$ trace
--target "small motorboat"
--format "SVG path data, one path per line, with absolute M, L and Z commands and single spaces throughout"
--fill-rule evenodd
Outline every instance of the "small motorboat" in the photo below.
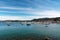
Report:
M 10 24 L 6 24 L 9 26 L 10 26 Z
M 27 26 L 30 26 L 32 24 L 27 24 Z

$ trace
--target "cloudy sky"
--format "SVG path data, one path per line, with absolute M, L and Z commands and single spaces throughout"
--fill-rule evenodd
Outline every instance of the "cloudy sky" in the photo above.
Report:
M 28 20 L 36 18 L 49 17 L 60 17 L 60 0 L 0 0 L 0 20 Z

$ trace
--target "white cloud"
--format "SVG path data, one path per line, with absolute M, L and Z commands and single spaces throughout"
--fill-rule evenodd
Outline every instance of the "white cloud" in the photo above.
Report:
M 34 10 L 32 8 L 28 8 L 18 7 L 6 7 L 0 6 L 0 8 L 5 9 L 17 10 Z
M 23 20 L 23 18 L 18 16 L 0 16 L 0 20 Z
M 46 18 L 49 17 L 47 18 L 55 17 L 57 16 L 0 16 L 0 20 L 30 20 L 40 18 Z M 58 15 L 57 17 L 59 17 Z
M 41 16 L 0 16 L 0 20 L 29 20 L 34 19 L 41 18 Z M 43 15 L 42 17 L 44 17 Z
M 60 11 L 52 10 L 47 10 L 45 11 L 39 11 L 31 12 L 34 14 L 40 16 L 38 15 L 42 16 L 51 17 L 60 17 Z
M 0 20 L 28 20 L 40 18 L 45 17 L 43 16 L 0 16 Z

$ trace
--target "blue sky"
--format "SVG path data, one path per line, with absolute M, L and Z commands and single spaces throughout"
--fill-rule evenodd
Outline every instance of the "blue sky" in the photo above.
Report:
M 0 0 L 0 20 L 28 20 L 36 18 L 47 17 L 60 17 L 60 0 Z

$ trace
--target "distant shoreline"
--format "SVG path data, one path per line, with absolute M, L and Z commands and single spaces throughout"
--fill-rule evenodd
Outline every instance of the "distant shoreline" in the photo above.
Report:
M 3 20 L 5 21 L 1 20 L 0 22 L 25 22 L 28 23 L 26 22 L 34 23 L 38 23 L 45 24 L 56 23 L 60 23 L 60 17 L 55 17 L 57 18 L 41 18 L 29 20 Z

